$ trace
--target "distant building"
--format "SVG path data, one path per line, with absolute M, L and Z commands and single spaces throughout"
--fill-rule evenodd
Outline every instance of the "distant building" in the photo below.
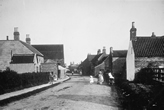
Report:
M 100 69 L 106 71 L 109 67 L 109 54 L 106 54 L 106 48 L 104 47 L 103 46 L 102 53 L 98 53 L 97 57 L 96 55 L 95 57 L 92 61 L 94 65 L 94 76 L 98 75 L 98 73 Z
M 86 59 L 79 65 L 80 70 L 81 68 L 82 74 L 83 75 L 92 75 L 93 73 L 92 71 L 93 69 L 92 70 L 93 66 L 91 60 L 97 55 L 94 55 L 88 54 Z
M 6 40 L 0 40 L 0 70 L 4 70 L 8 67 L 12 70 L 13 70 L 19 73 L 30 72 L 40 72 L 41 68 L 41 63 L 45 62 L 44 61 L 44 57 L 42 53 L 41 53 L 33 47 L 27 43 L 24 42 L 19 39 L 20 35 L 18 31 L 18 28 L 15 28 L 14 31 L 14 40 L 9 40 L 9 37 L 7 36 Z
M 126 59 L 126 63 L 127 77 L 128 80 L 134 80 L 135 76 L 135 72 L 136 73 L 142 68 L 144 68 L 148 66 L 149 64 L 154 63 L 158 63 L 159 66 L 164 66 L 164 45 L 164 36 L 155 36 L 155 35 L 153 32 L 151 36 L 136 36 L 136 32 L 137 30 L 134 26 L 134 21 L 132 24 L 132 28 L 130 30 L 130 39 L 129 46 Z

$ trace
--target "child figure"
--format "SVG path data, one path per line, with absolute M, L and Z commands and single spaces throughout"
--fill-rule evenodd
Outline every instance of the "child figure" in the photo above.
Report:
M 94 80 L 92 74 L 90 77 L 90 84 L 94 83 Z
M 98 79 L 98 83 L 101 84 L 104 82 L 103 74 L 101 70 L 99 70 Z

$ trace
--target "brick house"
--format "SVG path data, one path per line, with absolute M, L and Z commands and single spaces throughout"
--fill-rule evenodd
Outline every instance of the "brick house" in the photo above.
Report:
M 150 64 L 153 63 L 158 63 L 158 66 L 163 66 L 164 64 L 164 45 L 163 47 L 164 41 L 164 36 L 155 36 L 153 32 L 151 36 L 136 36 L 136 32 L 137 30 L 134 26 L 134 21 L 132 24 L 132 28 L 130 30 L 130 40 L 127 54 L 126 61 L 127 81 L 128 80 L 134 80 L 135 76 L 135 72 L 136 73 L 142 68 L 146 67 Z
M 9 40 L 8 35 L 6 40 L 0 40 L 0 70 L 4 70 L 8 67 L 12 70 L 13 70 L 19 73 L 32 72 L 40 72 L 41 68 L 41 63 L 45 62 L 44 61 L 44 57 L 43 54 L 42 54 L 37 50 L 28 43 L 30 43 L 29 40 L 30 40 L 28 34 L 26 39 L 27 43 L 20 40 L 19 39 L 19 33 L 17 28 L 15 28 L 14 31 L 14 40 Z

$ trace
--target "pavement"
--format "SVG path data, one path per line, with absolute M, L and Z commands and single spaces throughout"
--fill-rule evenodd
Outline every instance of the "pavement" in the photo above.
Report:
M 55 86 L 70 79 L 70 77 L 66 76 L 66 78 L 60 79 L 59 79 L 55 82 L 52 83 L 54 84 L 46 83 L 48 84 L 44 84 L 37 86 L 35 86 L 30 88 L 26 88 L 22 90 L 17 91 L 4 94 L 0 95 L 0 105 L 2 105 L 8 103 L 12 101 L 17 100 L 21 98 L 27 97 L 33 94 L 35 94 L 42 91 L 54 86 Z

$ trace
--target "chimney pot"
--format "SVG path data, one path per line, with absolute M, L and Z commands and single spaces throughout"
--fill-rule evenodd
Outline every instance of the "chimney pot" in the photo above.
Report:
M 136 32 L 137 30 L 134 25 L 134 22 L 132 22 L 132 28 L 130 30 L 130 40 L 136 40 Z
M 14 32 L 18 32 L 18 27 L 14 27 Z
M 29 34 L 26 34 L 26 38 L 29 38 Z
M 26 33 L 26 43 L 31 44 L 31 40 L 28 33 L 27 35 Z
M 132 22 L 132 28 L 135 28 L 135 22 Z

